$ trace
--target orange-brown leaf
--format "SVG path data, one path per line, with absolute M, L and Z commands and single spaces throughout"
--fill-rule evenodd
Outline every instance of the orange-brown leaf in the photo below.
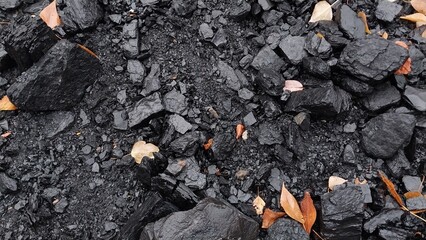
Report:
M 280 198 L 280 203 L 286 214 L 292 218 L 293 219 L 301 223 L 302 224 L 304 224 L 304 218 L 297 201 L 293 195 L 288 191 L 283 182 L 282 190 Z
M 397 70 L 395 72 L 396 75 L 402 75 L 407 74 L 411 72 L 411 65 L 412 63 L 411 58 L 408 58 L 401 67 Z
M 213 139 L 211 137 L 209 140 L 208 138 L 207 144 L 206 142 L 203 146 L 204 150 L 206 150 L 206 151 L 210 149 L 213 143 Z
M 236 139 L 238 140 L 242 135 L 245 129 L 244 125 L 242 124 L 238 124 L 236 127 Z
M 387 32 L 384 32 L 381 37 L 385 39 L 388 39 L 388 35 L 389 36 Z
M 404 197 L 407 199 L 418 197 L 421 197 L 422 195 L 420 192 L 412 191 L 406 193 L 405 192 Z
M 417 12 L 422 13 L 426 15 L 426 1 L 424 0 L 411 0 L 410 2 L 412 6 Z
M 271 210 L 268 208 L 266 208 L 263 214 L 262 223 L 262 228 L 265 229 L 269 228 L 277 219 L 282 217 L 286 215 L 285 214 L 284 212 L 275 212 Z
M 304 197 L 300 203 L 300 207 L 304 218 L 305 223 L 303 225 L 307 233 L 310 234 L 312 227 L 314 224 L 316 220 L 317 214 L 314 204 L 309 192 L 305 191 L 304 196 Z
M 8 97 L 9 96 L 4 96 L 0 101 L 0 111 L 6 111 L 17 110 L 17 107 L 12 103 Z
M 98 59 L 100 58 L 92 51 L 83 45 L 79 44 L 77 44 L 78 46 L 92 56 Z
M 52 29 L 53 29 L 61 24 L 61 20 L 58 14 L 56 7 L 56 0 L 55 0 L 51 3 L 41 11 L 39 15 L 40 17 L 46 24 L 48 26 Z
M 362 181 L 361 182 L 357 176 L 355 180 L 354 179 L 354 184 L 359 185 L 363 184 L 367 184 L 367 180 L 365 179 Z
M 378 172 L 381 179 L 385 184 L 387 187 L 387 188 L 391 195 L 401 207 L 405 207 L 405 205 L 403 202 L 403 201 L 399 195 L 396 191 L 394 184 L 391 182 L 383 172 L 379 170 Z
M 401 41 L 395 41 L 395 45 L 396 44 L 408 50 L 409 48 L 407 44 L 405 42 Z
M 358 17 L 361 18 L 361 19 L 364 24 L 365 31 L 367 34 L 371 34 L 371 30 L 370 32 L 369 28 L 366 15 L 363 11 L 359 11 L 361 12 L 358 12 Z

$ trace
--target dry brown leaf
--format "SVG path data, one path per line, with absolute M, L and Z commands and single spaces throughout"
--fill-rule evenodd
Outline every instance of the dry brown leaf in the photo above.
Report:
M 151 158 L 152 159 L 154 158 L 154 154 L 155 152 L 159 152 L 159 148 L 153 144 L 149 143 L 147 143 L 144 141 L 139 141 L 134 144 L 132 149 L 131 151 L 131 155 L 135 160 L 136 163 L 140 164 L 144 156 Z
M 11 131 L 8 131 L 6 132 L 2 134 L 1 133 L 1 137 L 5 138 L 9 137 L 12 133 Z
M 285 83 L 285 85 L 283 89 L 285 91 L 295 92 L 296 91 L 301 91 L 303 90 L 303 86 L 299 81 L 295 80 L 286 80 Z
M 316 22 L 322 20 L 332 20 L 333 14 L 331 5 L 326 1 L 319 1 L 315 6 L 311 17 L 309 21 L 310 22 Z
M 53 29 L 61 24 L 61 20 L 58 14 L 56 7 L 56 0 L 55 0 L 51 3 L 41 11 L 39 15 L 40 17 L 46 24 L 48 26 L 52 29 Z
M 363 184 L 367 184 L 367 180 L 365 179 L 362 181 L 360 181 L 358 177 L 354 180 L 354 184 L 359 185 Z
M 263 199 L 259 196 L 257 196 L 253 201 L 253 206 L 255 209 L 257 214 L 259 215 L 263 214 L 263 210 L 266 204 Z
M 236 139 L 238 140 L 242 135 L 245 129 L 244 125 L 242 124 L 238 124 L 236 127 Z
M 79 44 L 77 44 L 78 46 L 92 56 L 98 59 L 100 58 L 92 51 L 83 45 Z
M 424 14 L 420 13 L 415 13 L 413 14 L 408 15 L 404 16 L 401 16 L 400 19 L 401 19 L 413 22 L 426 22 L 426 16 Z
M 206 142 L 203 146 L 204 150 L 206 150 L 206 151 L 210 149 L 213 143 L 213 139 L 211 137 L 209 140 L 208 138 L 207 144 Z
M 280 203 L 286 214 L 292 218 L 293 219 L 301 223 L 302 224 L 304 224 L 304 218 L 297 201 L 293 195 L 288 191 L 283 182 L 282 189 L 280 199 Z
M 388 39 L 388 33 L 386 32 L 384 32 L 381 37 L 385 39 Z
M 407 200 L 408 199 L 422 196 L 423 195 L 419 192 L 414 191 L 410 191 L 410 192 L 405 193 L 404 196 Z
M 398 193 L 396 192 L 394 184 L 391 182 L 383 172 L 379 170 L 378 172 L 381 179 L 385 184 L 387 187 L 387 188 L 391 195 L 397 202 L 401 207 L 405 207 L 405 205 L 402 200 Z
M 8 97 L 9 96 L 3 96 L 3 97 L 0 101 L 0 111 L 8 111 L 17 110 L 17 107 L 12 103 Z
M 330 191 L 334 190 L 334 187 L 338 185 L 340 185 L 348 181 L 344 179 L 336 176 L 330 176 L 329 180 L 328 181 L 328 187 Z
M 395 71 L 395 74 L 398 75 L 402 75 L 407 74 L 411 72 L 411 58 L 407 58 L 407 59 L 399 69 Z M 407 44 L 401 41 L 395 41 L 395 45 L 396 44 L 402 47 L 403 47 L 408 50 L 409 48 Z
M 324 38 L 324 35 L 322 33 L 319 32 L 315 34 L 320 38 Z
M 410 2 L 412 7 L 417 11 L 417 12 L 422 13 L 426 15 L 426 0 L 411 0 Z
M 304 197 L 300 203 L 300 207 L 304 218 L 305 223 L 303 224 L 304 228 L 309 235 L 314 224 L 316 220 L 317 214 L 314 204 L 309 192 L 305 191 L 304 196 Z
M 264 229 L 268 229 L 277 219 L 282 217 L 286 215 L 285 214 L 284 212 L 275 212 L 271 210 L 268 208 L 266 208 L 263 214 L 262 221 L 262 228 Z
M 364 24 L 365 31 L 367 34 L 371 34 L 371 30 L 370 32 L 369 28 L 366 15 L 363 11 L 359 11 L 361 12 L 358 12 L 358 17 L 361 18 L 361 19 Z

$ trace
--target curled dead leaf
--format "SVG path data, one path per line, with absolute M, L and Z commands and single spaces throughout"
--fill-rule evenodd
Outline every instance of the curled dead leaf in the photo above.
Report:
M 371 32 L 369 28 L 367 18 L 365 12 L 361 11 L 359 12 L 358 13 L 358 17 L 361 18 L 362 21 L 364 25 L 365 31 L 367 34 L 371 34 Z
M 271 210 L 268 208 L 266 208 L 263 214 L 262 221 L 262 227 L 263 229 L 267 229 L 278 219 L 285 216 L 285 213 L 283 212 L 275 212 Z
M 55 0 L 51 3 L 40 12 L 39 16 L 46 24 L 48 26 L 52 29 L 53 29 L 61 24 L 61 20 L 58 14 L 56 6 L 56 0 Z
M 338 185 L 340 185 L 346 182 L 347 182 L 347 180 L 340 177 L 334 176 L 330 176 L 328 182 L 328 187 L 330 191 L 334 190 L 334 187 Z
M 426 15 L 426 1 L 424 0 L 411 0 L 410 3 L 413 8 L 418 12 Z
M 213 139 L 211 137 L 209 140 L 208 138 L 207 144 L 206 142 L 203 146 L 204 150 L 206 150 L 206 151 L 210 149 L 213 143 Z
M 407 58 L 407 59 L 399 69 L 395 71 L 395 74 L 398 75 L 402 75 L 407 74 L 411 72 L 411 58 Z M 394 43 L 402 47 L 403 47 L 408 50 L 409 48 L 407 44 L 401 41 L 397 41 Z
M 140 164 L 142 160 L 144 157 L 148 157 L 152 159 L 154 158 L 154 153 L 159 152 L 159 148 L 153 144 L 149 143 L 147 143 L 144 141 L 139 141 L 134 144 L 132 149 L 131 151 L 131 155 L 135 160 L 136 163 Z
M 266 204 L 263 199 L 259 196 L 258 196 L 253 200 L 253 204 L 252 204 L 255 209 L 257 214 L 259 215 L 263 214 L 263 210 Z
M 92 56 L 98 59 L 100 58 L 92 51 L 88 48 L 83 45 L 79 44 L 77 44 L 79 47 Z
M 309 21 L 310 22 L 315 22 L 323 20 L 332 20 L 333 14 L 331 5 L 326 1 L 319 1 L 315 6 L 311 17 Z
M 404 197 L 407 199 L 418 197 L 421 197 L 422 195 L 422 193 L 415 191 L 411 191 L 406 193 L 405 192 Z
M 303 89 L 303 84 L 296 80 L 286 80 L 285 83 L 285 85 L 283 89 L 285 91 L 295 92 L 296 91 L 302 91 Z
M 426 16 L 424 14 L 420 13 L 415 13 L 413 14 L 402 16 L 399 18 L 401 19 L 409 21 L 416 23 L 417 22 L 426 22 Z
M 4 96 L 0 101 L 0 111 L 8 111 L 17 110 L 17 108 L 10 100 L 8 96 Z
M 244 125 L 242 124 L 238 124 L 236 127 L 236 139 L 238 140 L 242 135 L 245 129 Z
M 9 137 L 12 133 L 11 131 L 8 131 L 6 132 L 2 134 L 1 133 L 1 137 L 5 138 Z
M 305 230 L 309 235 L 314 224 L 316 220 L 317 214 L 314 204 L 309 192 L 305 191 L 304 196 L 304 197 L 300 203 L 300 207 L 304 218 L 305 223 L 303 225 Z
M 382 38 L 387 39 L 388 39 L 388 34 L 389 33 L 385 32 L 381 35 Z
M 402 200 L 398 193 L 397 193 L 394 185 L 387 177 L 383 172 L 379 170 L 378 173 L 381 178 L 381 179 L 386 186 L 391 195 L 401 207 L 405 207 L 405 205 Z
M 304 224 L 304 218 L 300 208 L 297 201 L 293 195 L 288 191 L 283 182 L 282 189 L 280 199 L 280 203 L 286 214 L 293 219 L 301 223 L 302 224 Z

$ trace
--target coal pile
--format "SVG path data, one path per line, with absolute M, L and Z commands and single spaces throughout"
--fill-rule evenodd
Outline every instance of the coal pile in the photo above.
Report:
M 426 203 L 423 177 L 426 173 L 426 47 L 425 28 L 399 18 L 417 11 L 406 1 L 329 1 L 332 20 L 309 21 L 318 1 L 248 0 L 129 0 L 75 1 L 5 0 L 0 2 L 0 97 L 0 110 L 14 105 L 16 110 L 0 112 L 0 235 L 5 239 L 163 239 L 413 239 L 426 239 L 425 215 Z M 264 227 L 265 214 L 258 214 L 252 204 L 258 195 L 272 212 L 283 212 L 281 195 L 283 184 L 299 202 L 309 191 L 317 214 L 310 233 L 289 213 Z M 61 23 L 52 27 L 38 16 L 48 5 L 54 8 Z M 331 175 L 343 180 L 337 186 L 329 187 Z M 360 11 L 366 14 L 367 30 Z M 393 184 L 394 194 L 389 191 L 389 181 Z M 144 141 L 136 151 L 133 145 Z

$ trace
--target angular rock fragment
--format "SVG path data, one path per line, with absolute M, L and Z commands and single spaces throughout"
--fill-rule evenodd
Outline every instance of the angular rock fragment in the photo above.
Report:
M 377 6 L 376 8 L 375 15 L 377 19 L 388 22 L 392 22 L 396 16 L 397 15 L 399 14 L 402 9 L 402 6 L 396 3 L 388 1 L 379 1 Z
M 203 189 L 206 185 L 206 175 L 202 173 L 200 167 L 198 163 L 194 157 L 190 157 L 183 159 L 179 159 L 179 161 L 182 161 L 184 166 L 182 170 L 176 175 L 176 179 L 184 182 L 186 186 L 192 189 L 199 190 Z
M 219 61 L 218 64 L 218 68 L 222 77 L 225 78 L 226 82 L 226 85 L 231 89 L 237 91 L 241 88 L 241 84 L 240 81 L 233 68 L 226 63 L 222 61 Z
M 422 192 L 423 188 L 423 184 L 421 179 L 420 178 L 420 177 L 415 176 L 411 176 L 407 175 L 403 177 L 402 180 L 404 184 L 405 188 L 407 192 L 412 191 L 417 191 Z
M 122 48 L 123 48 L 124 54 L 126 57 L 131 59 L 136 58 L 139 54 L 140 49 L 139 38 L 138 24 L 138 20 L 135 19 L 128 23 L 123 26 L 123 36 L 124 40 Z
M 309 240 L 309 236 L 304 229 L 301 224 L 297 222 L 294 220 L 286 218 L 279 218 L 268 230 L 268 234 L 266 238 L 264 239 L 269 240 L 275 240 L 292 239 L 305 240 Z
M 134 83 L 141 83 L 144 79 L 146 70 L 142 63 L 140 61 L 136 60 L 128 60 L 127 65 L 127 70 L 130 76 L 130 80 Z
M 35 111 L 58 110 L 68 109 L 76 105 L 82 98 L 87 87 L 94 83 L 101 71 L 101 66 L 99 60 L 83 50 L 75 44 L 65 40 L 61 40 L 46 53 L 38 62 L 17 78 L 16 82 L 11 85 L 7 91 L 7 95 L 11 98 L 11 100 L 19 109 Z
M 256 83 L 260 86 L 261 89 L 269 95 L 274 96 L 281 96 L 283 92 L 284 82 L 284 80 L 281 74 L 273 69 L 269 68 L 264 68 L 259 71 L 255 79 Z
M 217 160 L 223 160 L 230 156 L 230 155 L 234 149 L 236 143 L 236 139 L 235 135 L 228 133 L 220 133 L 215 135 L 213 139 L 213 143 L 211 149 L 213 153 L 214 158 Z
M 39 18 L 34 18 L 25 14 L 12 21 L 5 30 L 4 35 L 4 46 L 7 53 L 16 63 L 21 71 L 23 71 L 39 60 L 57 41 L 57 39 L 53 31 Z
M 314 56 L 322 58 L 327 58 L 330 56 L 332 49 L 331 45 L 329 44 L 325 38 L 317 36 L 314 32 L 309 32 L 307 36 L 306 35 L 306 40 L 304 48 L 307 52 Z
M 262 18 L 265 23 L 267 26 L 271 26 L 276 25 L 279 20 L 282 19 L 282 18 L 284 14 L 281 12 L 274 10 L 270 10 L 272 11 L 265 12 L 263 13 Z
M 143 99 L 142 99 L 136 103 L 133 109 L 129 113 L 129 127 L 133 127 L 137 125 L 143 121 L 147 119 L 153 115 L 158 113 L 164 110 L 164 108 L 161 101 L 159 93 L 155 93 Z
M 38 120 L 40 127 L 41 125 L 43 135 L 47 137 L 47 138 L 51 138 L 62 132 L 67 129 L 74 123 L 75 117 L 73 112 L 65 111 L 56 111 L 42 117 Z
M 364 207 L 364 199 L 361 188 L 360 186 L 348 186 L 342 189 L 336 189 L 333 191 L 325 194 L 321 196 L 322 218 L 322 232 L 327 239 L 343 238 L 352 239 L 357 239 L 361 238 Z
M 22 2 L 22 0 L 2 0 L 0 3 L 0 9 L 8 10 L 17 8 L 18 7 L 19 7 Z
M 409 239 L 410 236 L 412 236 L 412 232 L 404 229 L 402 229 L 399 227 L 395 227 L 385 226 L 387 227 L 379 228 L 378 235 L 382 238 L 388 240 L 404 240 Z
M 359 39 L 364 38 L 366 34 L 363 22 L 351 8 L 345 4 L 344 4 L 336 11 L 335 18 L 343 32 L 350 38 L 353 39 Z
M 192 129 L 192 125 L 188 122 L 182 117 L 180 115 L 174 114 L 175 115 L 171 115 L 169 119 L 169 124 L 171 124 L 178 133 L 184 134 L 188 131 Z
M 0 172 L 0 192 L 4 194 L 12 192 L 16 192 L 18 188 L 17 186 L 17 182 L 15 179 L 11 178 L 3 172 Z
M 202 141 L 200 132 L 189 132 L 184 135 L 178 138 L 171 142 L 169 146 L 171 151 L 181 156 L 193 156 L 198 148 L 200 147 Z
M 182 114 L 185 110 L 187 107 L 187 101 L 185 96 L 177 91 L 178 90 L 174 89 L 164 95 L 163 101 L 165 110 L 166 110 L 173 113 Z
M 269 0 L 258 0 L 258 4 L 261 6 L 264 11 L 270 10 L 273 6 L 273 3 Z
M 161 0 L 141 0 L 142 5 L 145 6 L 150 6 L 158 4 L 160 1 Z
M 412 106 L 417 110 L 420 111 L 426 111 L 426 90 L 422 89 L 415 88 L 410 86 L 408 86 L 405 88 L 404 95 L 404 99 Z
M 258 53 L 253 60 L 251 64 L 251 66 L 257 70 L 259 70 L 263 68 L 271 68 L 277 71 L 279 71 L 281 68 L 286 63 L 268 46 L 264 46 Z
M 285 106 L 284 111 L 291 112 L 299 112 L 306 111 L 314 115 L 328 117 L 336 116 L 336 115 L 349 109 L 351 103 L 349 94 L 340 89 L 332 87 L 323 87 L 321 88 L 317 88 L 307 89 L 302 91 L 292 92 L 290 98 L 287 102 Z
M 363 228 L 366 232 L 371 233 L 375 231 L 377 227 L 381 226 L 382 225 L 387 225 L 390 223 L 400 222 L 401 221 L 401 217 L 404 213 L 404 211 L 397 209 L 384 209 L 377 215 L 368 220 L 364 225 Z
M 304 48 L 305 44 L 305 37 L 297 36 L 288 36 L 282 40 L 281 41 L 279 45 L 280 49 L 282 50 L 284 54 L 287 58 L 292 64 L 296 65 L 302 62 L 303 58 L 307 56 L 307 53 Z
M 257 239 L 258 231 L 258 224 L 252 219 L 246 216 L 229 204 L 217 199 L 207 198 L 198 203 L 196 207 L 190 210 L 181 212 L 176 212 L 153 223 L 148 224 L 144 229 L 139 239 L 149 240 L 160 239 L 240 239 L 253 240 Z
M 319 57 L 305 57 L 303 60 L 303 69 L 307 71 L 308 73 L 321 78 L 327 79 L 331 77 L 331 70 L 329 65 Z
M 212 39 L 211 42 L 218 48 L 222 47 L 226 45 L 228 41 L 228 36 L 224 29 L 222 28 L 220 28 L 215 34 Z
M 268 145 L 281 144 L 284 140 L 284 138 L 282 134 L 279 126 L 271 122 L 264 122 L 260 124 L 259 125 L 259 133 L 258 140 L 261 145 Z
M 80 30 L 85 30 L 89 28 L 95 27 L 98 22 L 103 18 L 103 11 L 98 1 L 86 0 L 80 0 L 78 1 L 61 1 L 62 3 L 58 8 L 58 13 L 66 29 L 68 29 L 73 32 Z
M 392 106 L 397 104 L 399 103 L 401 99 L 401 95 L 397 89 L 388 82 L 383 84 L 376 86 L 375 91 L 370 95 L 363 99 L 362 98 L 361 104 L 367 109 L 372 112 L 376 112 L 385 110 Z
M 155 63 L 153 64 L 152 64 L 150 72 L 143 82 L 143 90 L 141 91 L 141 95 L 146 96 L 154 92 L 159 90 L 161 87 L 160 75 L 161 73 L 160 65 L 156 63 Z
M 320 21 L 318 22 L 317 31 L 318 31 L 322 34 L 332 47 L 337 49 L 341 49 L 347 45 L 351 41 L 346 38 L 345 38 L 343 33 L 340 31 L 339 26 L 335 21 Z
M 177 15 L 184 17 L 189 15 L 194 11 L 197 9 L 197 0 L 173 0 L 171 7 L 175 11 Z
M 418 196 L 420 197 L 416 197 L 408 199 L 406 201 L 407 208 L 410 210 L 419 210 L 426 209 L 426 198 L 423 196 Z
M 11 64 L 11 60 L 8 54 L 5 49 L 4 45 L 0 43 L 0 71 L 6 70 Z
M 381 38 L 367 38 L 352 42 L 345 47 L 339 59 L 339 66 L 350 74 L 368 83 L 372 84 L 379 82 L 387 77 L 400 67 L 404 63 L 408 56 L 408 51 L 392 42 Z
M 333 82 L 344 90 L 358 97 L 364 97 L 371 94 L 374 90 L 374 87 L 364 82 L 357 80 L 357 79 L 347 75 L 343 75 L 337 74 L 337 75 L 333 74 Z
M 250 3 L 249 3 L 245 1 L 235 1 L 237 2 L 232 2 L 233 4 L 229 12 L 229 16 L 238 19 L 240 19 L 244 17 L 250 13 L 251 7 Z
M 392 158 L 387 161 L 386 162 L 387 165 L 390 171 L 393 176 L 399 179 L 404 173 L 410 169 L 411 165 L 406 156 L 405 155 L 403 150 L 399 150 Z
M 115 110 L 113 113 L 114 118 L 114 122 L 113 126 L 115 129 L 122 130 L 127 130 L 128 128 L 127 112 L 124 110 L 118 111 L 120 110 Z
M 370 120 L 362 131 L 362 144 L 365 152 L 369 155 L 376 158 L 388 159 L 395 155 L 399 149 L 407 145 L 410 141 L 415 126 L 416 120 L 414 115 L 393 113 L 384 113 Z
M 205 39 L 211 39 L 214 35 L 214 33 L 210 26 L 206 23 L 202 23 L 199 28 L 199 34 Z

